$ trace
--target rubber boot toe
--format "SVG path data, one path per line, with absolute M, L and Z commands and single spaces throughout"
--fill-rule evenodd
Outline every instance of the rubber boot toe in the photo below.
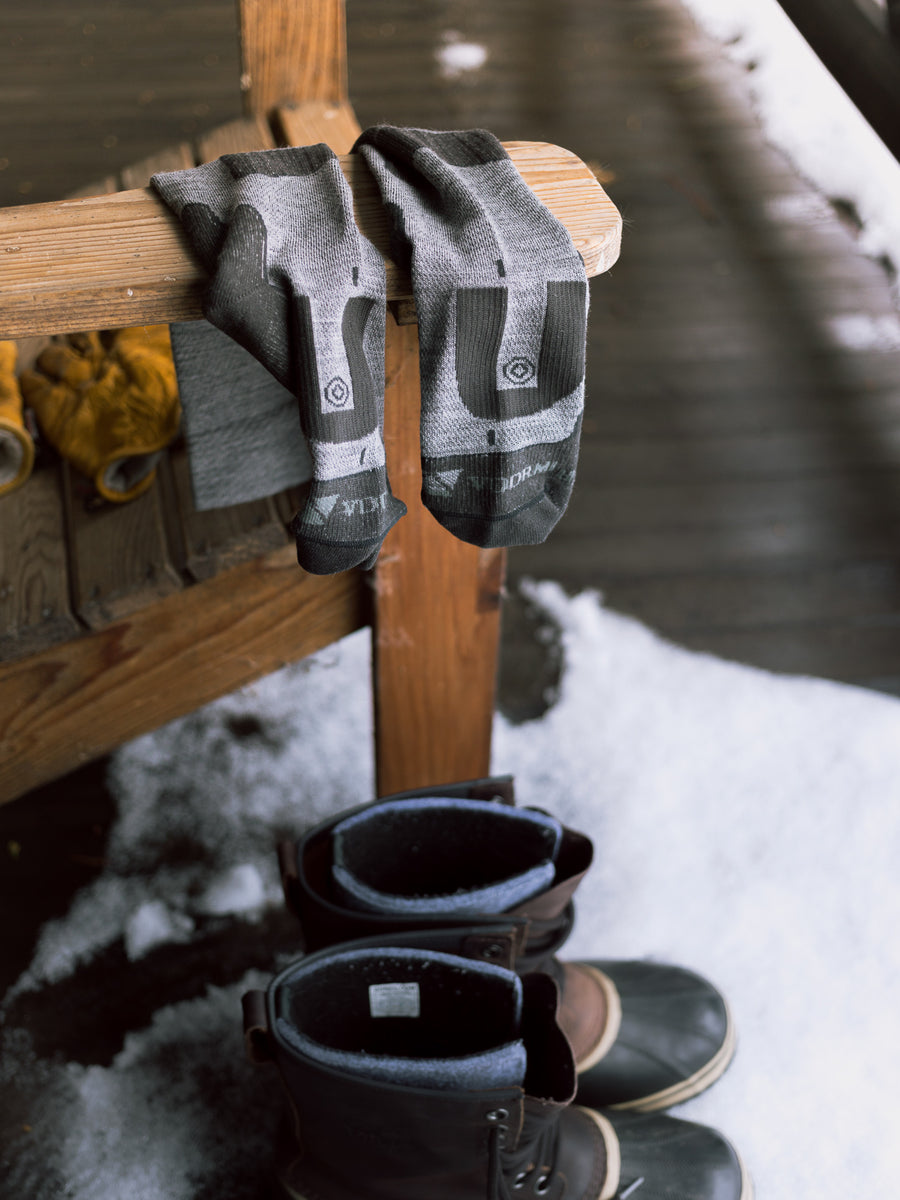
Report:
M 729 1009 L 723 997 L 705 978 L 685 968 L 640 961 L 595 961 L 577 965 L 589 971 L 599 972 L 612 987 L 611 996 L 618 1026 L 615 1038 L 596 1063 L 586 1056 L 579 1063 L 577 1103 L 596 1108 L 632 1109 L 643 1112 L 655 1111 L 683 1102 L 707 1088 L 724 1072 L 734 1054 L 735 1036 Z
M 727 1139 L 712 1128 L 664 1115 L 610 1111 L 604 1114 L 614 1129 L 619 1145 L 619 1174 L 615 1200 L 752 1200 L 752 1185 L 738 1154 Z

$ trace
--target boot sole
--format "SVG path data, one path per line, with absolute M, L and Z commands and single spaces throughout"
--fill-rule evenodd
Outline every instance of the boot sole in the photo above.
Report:
M 606 1149 L 608 1168 L 607 1179 L 597 1200 L 614 1200 L 619 1193 L 621 1161 L 618 1140 L 611 1124 L 601 1112 L 578 1106 L 583 1114 L 592 1118 L 599 1128 Z M 739 1200 L 754 1200 L 754 1189 L 752 1179 L 741 1156 L 733 1145 L 729 1143 L 739 1166 L 741 1179 L 741 1190 Z M 632 1190 L 630 1187 L 624 1195 Z
M 736 1031 L 729 1006 L 724 1000 L 726 1015 L 726 1031 L 724 1040 L 718 1051 L 702 1068 L 686 1079 L 658 1092 L 632 1100 L 609 1105 L 610 1109 L 621 1111 L 653 1112 L 682 1103 L 701 1093 L 718 1080 L 728 1067 L 735 1053 L 737 1042 Z M 614 994 L 618 1005 L 618 994 L 612 982 L 602 972 L 586 963 L 577 963 L 580 969 L 588 971 L 595 976 L 605 995 Z M 579 1074 L 591 1068 L 603 1055 L 592 1052 L 590 1056 L 576 1066 Z
M 607 1163 L 607 1178 L 597 1200 L 613 1200 L 619 1187 L 621 1162 L 618 1140 L 610 1123 L 603 1116 L 601 1112 L 580 1106 L 573 1106 L 596 1124 L 604 1144 Z M 754 1190 L 752 1180 L 740 1155 L 734 1150 L 741 1172 L 741 1191 L 739 1200 L 754 1200 Z M 306 1196 L 296 1191 L 279 1179 L 276 1183 L 282 1194 L 292 1200 L 309 1200 Z
M 598 1128 L 604 1144 L 607 1170 L 606 1179 L 597 1200 L 614 1200 L 619 1187 L 621 1164 L 619 1141 L 611 1124 L 599 1111 L 579 1106 L 574 1106 L 585 1116 L 592 1120 Z

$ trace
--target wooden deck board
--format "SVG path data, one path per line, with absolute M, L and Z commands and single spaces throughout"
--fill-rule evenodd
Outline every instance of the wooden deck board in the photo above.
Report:
M 74 640 L 62 655 L 50 647 L 9 670 L 4 681 L 5 709 L 0 715 L 0 795 L 7 799 L 57 776 L 75 757 L 85 763 L 172 717 L 186 714 L 220 696 L 224 685 L 231 691 L 283 666 L 289 659 L 313 653 L 366 624 L 369 618 L 354 571 L 316 578 L 297 569 L 293 547 L 285 546 L 141 610 L 107 628 Z M 81 715 L 88 705 L 96 718 L 87 730 Z M 239 589 L 249 604 L 235 605 L 234 592 Z
M 156 478 L 148 490 L 129 503 L 121 505 L 99 502 L 93 483 L 64 461 L 61 466 L 72 604 L 77 615 L 88 628 L 94 631 L 133 613 L 156 600 L 179 591 L 183 585 L 168 545 L 162 493 Z M 122 177 L 96 183 L 94 194 L 115 191 L 126 182 Z M 122 173 L 133 180 L 146 168 L 140 164 Z

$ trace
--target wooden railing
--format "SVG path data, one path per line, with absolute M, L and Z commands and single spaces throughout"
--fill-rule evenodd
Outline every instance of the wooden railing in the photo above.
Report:
M 894 156 L 900 160 L 900 0 L 889 0 L 888 8 L 884 11 L 868 0 L 779 0 L 783 9 L 824 65 L 848 95 Z

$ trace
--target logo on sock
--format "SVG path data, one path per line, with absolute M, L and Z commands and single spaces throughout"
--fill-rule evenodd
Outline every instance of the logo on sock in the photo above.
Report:
M 350 389 L 347 383 L 340 376 L 336 376 L 329 381 L 324 390 L 324 398 L 328 405 L 335 408 L 343 408 L 347 403 L 350 397 Z
M 509 360 L 502 366 L 502 374 L 506 379 L 515 384 L 522 384 L 528 382 L 534 377 L 536 369 L 534 363 L 524 357 L 519 356 Z
M 303 513 L 302 518 L 304 524 L 313 525 L 324 525 L 330 517 L 335 506 L 340 498 L 337 494 L 312 498 Z
M 343 497 L 337 493 L 310 499 L 302 515 L 301 524 L 322 526 L 327 524 L 332 518 L 360 517 L 385 512 L 387 501 L 386 496 L 382 493 L 353 497 Z
M 431 493 L 448 495 L 452 493 L 461 473 L 461 469 L 438 471 L 431 473 L 426 472 L 423 476 L 423 489 Z

